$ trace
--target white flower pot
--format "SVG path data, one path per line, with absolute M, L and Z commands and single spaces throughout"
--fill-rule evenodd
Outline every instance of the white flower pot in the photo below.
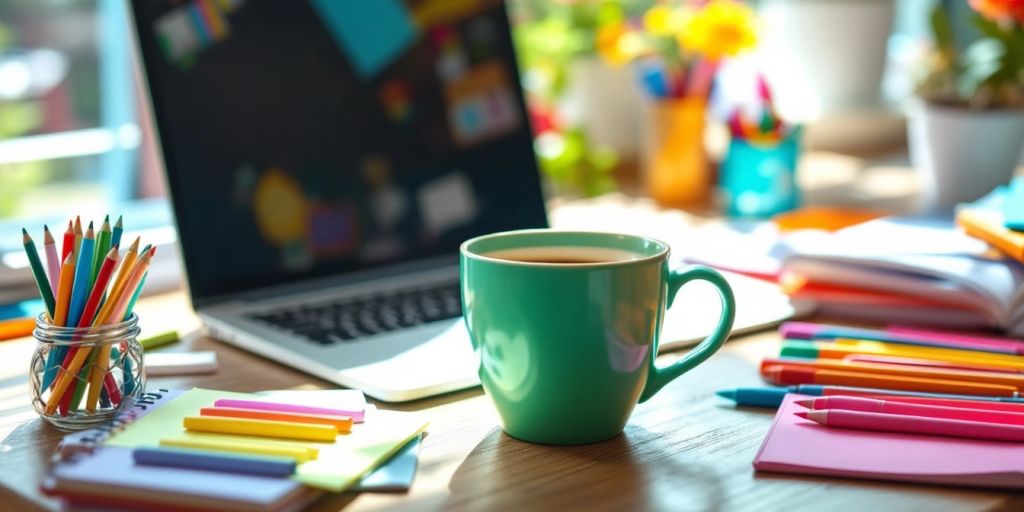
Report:
M 784 115 L 800 120 L 812 120 L 828 113 L 877 105 L 880 100 L 880 84 L 885 67 L 887 42 L 891 31 L 894 7 L 894 0 L 761 0 L 759 11 L 764 26 L 763 49 L 770 80 L 776 85 L 778 106 Z
M 632 66 L 613 66 L 597 56 L 575 58 L 569 65 L 568 87 L 560 103 L 561 112 L 571 124 L 578 124 L 584 128 L 592 143 L 609 146 L 617 151 L 619 155 L 628 157 L 637 155 L 640 140 L 638 132 L 641 125 L 643 96 Z
M 911 162 L 920 175 L 922 189 L 921 206 L 924 211 L 938 211 L 949 210 L 959 203 L 976 200 L 998 186 L 1009 182 L 1015 170 L 1024 140 L 1024 110 L 998 110 L 980 111 L 921 103 L 913 107 L 908 118 L 908 138 Z

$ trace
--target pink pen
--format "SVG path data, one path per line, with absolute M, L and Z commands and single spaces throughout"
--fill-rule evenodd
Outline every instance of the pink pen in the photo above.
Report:
M 813 410 L 838 410 L 933 418 L 1013 425 L 1024 425 L 1024 413 L 1016 412 L 962 408 L 889 401 L 863 397 L 831 396 L 796 401 L 798 404 Z
M 214 402 L 214 407 L 224 407 L 246 409 L 250 409 L 309 414 L 315 414 L 351 417 L 354 423 L 362 423 L 364 419 L 364 411 L 348 411 L 337 409 L 326 408 L 261 401 L 229 399 L 219 399 Z
M 825 426 L 850 429 L 966 438 L 1018 442 L 1024 442 L 1024 426 L 949 419 L 874 413 L 834 409 L 802 411 L 795 413 L 798 417 L 806 419 Z

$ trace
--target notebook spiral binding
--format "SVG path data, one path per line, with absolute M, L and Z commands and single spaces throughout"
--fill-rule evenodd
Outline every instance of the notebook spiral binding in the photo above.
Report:
M 126 408 L 110 421 L 104 425 L 80 432 L 69 434 L 61 441 L 57 451 L 52 458 L 51 465 L 61 462 L 68 462 L 80 455 L 88 454 L 114 434 L 118 432 L 153 409 L 160 403 L 174 398 L 182 392 L 165 389 L 144 393 L 130 406 Z

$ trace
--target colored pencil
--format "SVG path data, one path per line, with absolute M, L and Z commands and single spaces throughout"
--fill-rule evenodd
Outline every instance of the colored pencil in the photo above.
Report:
M 113 228 L 111 242 L 112 246 L 120 246 L 121 239 L 123 234 L 123 221 L 122 216 L 119 215 L 117 220 Z
M 62 244 L 61 261 L 65 261 L 68 255 L 74 253 L 75 240 L 74 239 L 75 235 L 73 229 L 72 222 L 68 221 L 68 229 L 64 232 Z
M 31 336 L 36 324 L 35 318 L 29 317 L 24 318 L 17 318 L 4 320 L 0 321 L 0 341 L 11 340 Z
M 762 361 L 760 368 L 762 372 L 771 367 L 797 367 L 866 373 L 872 374 L 927 378 L 997 384 L 1012 386 L 1019 391 L 1024 391 L 1024 375 L 1016 374 L 920 367 L 885 364 L 863 363 L 842 360 L 785 358 L 767 358 Z
M 340 432 L 345 433 L 350 432 L 353 422 L 352 418 L 345 416 L 320 415 L 249 409 L 220 407 L 204 407 L 200 409 L 200 416 L 212 416 L 242 418 L 277 421 L 332 425 Z
M 311 441 L 334 441 L 339 431 L 334 426 L 317 424 L 235 418 L 202 416 L 189 416 L 184 418 L 183 423 L 184 428 L 189 431 L 222 434 L 229 434 Z
M 108 300 L 108 304 L 117 301 L 106 317 L 97 317 L 96 321 L 100 324 L 120 322 L 125 316 L 131 296 L 135 295 L 136 290 L 140 288 L 141 282 L 147 271 L 151 260 L 155 252 L 155 248 L 149 251 L 140 258 L 121 291 L 117 297 L 111 296 Z M 102 382 L 107 374 L 107 367 L 112 347 L 112 344 L 103 344 L 99 349 L 90 379 L 90 385 L 86 408 L 90 411 L 94 410 L 98 399 Z M 116 389 L 108 389 L 108 393 L 116 392 Z M 112 400 L 119 401 L 117 397 L 111 396 Z
M 128 251 L 125 253 L 115 278 L 110 287 L 110 293 L 112 294 L 123 287 L 124 283 L 137 260 L 139 252 L 139 238 L 137 237 L 129 247 Z
M 49 283 L 42 263 L 40 259 L 34 243 L 27 231 L 23 228 L 23 245 L 39 292 L 44 301 L 49 318 L 52 319 L 55 314 L 55 297 Z
M 80 319 L 76 327 L 80 329 L 91 326 L 103 295 L 118 259 L 117 248 L 111 248 L 103 259 L 103 263 L 92 288 Z M 71 394 L 67 394 L 60 404 L 61 415 L 66 415 L 68 411 L 79 409 L 79 405 L 86 388 L 85 383 L 89 378 L 91 370 L 95 374 L 96 351 L 92 351 L 77 376 L 78 383 Z M 63 366 L 69 365 L 80 347 L 72 347 L 64 357 Z
M 92 256 L 95 245 L 94 233 L 91 224 L 83 237 L 81 245 L 77 254 L 77 259 L 74 282 L 68 315 L 67 326 L 77 326 L 91 287 L 91 276 Z
M 845 357 L 842 361 L 857 363 L 868 363 L 915 367 L 976 371 L 1017 375 L 1022 373 L 1011 368 L 994 366 L 983 364 L 945 361 L 938 361 L 929 359 L 863 354 L 853 354 Z
M 935 418 L 829 409 L 824 410 L 802 411 L 796 413 L 797 416 L 828 427 L 875 431 L 930 435 L 938 436 L 1018 442 L 1024 442 L 1024 426 L 940 418 Z
M 996 411 L 972 408 L 917 404 L 861 397 L 851 397 L 836 396 L 797 400 L 796 403 L 811 410 L 823 410 L 827 409 L 856 411 L 938 418 L 954 419 L 992 423 L 1001 423 L 1019 425 L 1024 425 L 1024 412 Z
M 96 238 L 94 254 L 90 274 L 90 283 L 95 282 L 98 273 L 111 246 L 111 239 L 112 235 L 108 216 L 105 217 L 99 230 L 96 234 Z
M 44 225 L 44 250 L 46 257 L 51 291 L 55 296 L 57 292 L 61 261 L 58 259 L 55 241 L 51 233 L 46 225 Z
M 76 262 L 76 257 L 74 253 L 70 252 L 65 259 L 61 267 L 58 282 L 58 290 L 56 298 L 56 308 L 53 320 L 54 325 L 59 326 L 67 326 L 68 310 L 70 306 L 70 299 L 74 282 L 74 277 Z
M 74 227 L 74 251 L 77 255 L 79 253 L 84 234 L 81 223 L 80 217 L 76 216 Z
M 938 379 L 881 375 L 856 372 L 787 367 L 770 367 L 762 373 L 769 382 L 782 385 L 789 384 L 813 384 L 854 386 L 939 393 L 996 396 L 1019 397 L 1016 387 L 1004 385 Z
M 963 363 L 1013 369 L 1024 373 L 1024 358 L 1014 355 L 952 349 L 886 344 L 881 342 L 857 341 L 818 342 L 795 340 L 785 340 L 782 345 L 781 356 L 817 359 L 821 358 L 842 359 L 854 355 L 880 355 L 892 357 L 906 357 L 958 363 Z
M 779 329 L 781 335 L 787 339 L 820 340 L 848 339 L 864 341 L 877 341 L 900 344 L 952 348 L 1010 354 L 1024 355 L 1024 341 L 1005 338 L 997 338 L 948 333 L 943 331 L 938 331 L 900 327 L 892 327 L 882 330 L 846 327 L 834 325 L 803 322 L 785 322 Z
M 996 410 L 1024 411 L 1024 400 L 1015 398 L 919 392 L 843 386 L 829 386 L 810 384 L 802 384 L 785 387 L 745 387 L 719 390 L 715 394 L 733 401 L 741 406 L 776 408 L 781 405 L 786 394 L 793 393 L 814 396 L 859 396 L 911 403 L 917 403 L 948 406 L 953 407 L 957 404 L 967 404 L 974 407 Z
M 976 409 L 1009 412 L 1024 413 L 1024 402 L 1012 399 L 1004 399 L 997 401 L 991 401 L 971 399 L 960 399 L 948 398 L 907 396 L 867 395 L 866 398 L 874 398 L 911 404 L 930 405 L 947 407 Z

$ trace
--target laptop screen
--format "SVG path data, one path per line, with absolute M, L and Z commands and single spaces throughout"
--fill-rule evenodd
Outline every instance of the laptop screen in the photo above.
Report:
M 462 240 L 487 232 L 547 225 L 543 202 L 506 14 L 501 1 L 399 0 L 347 1 L 325 0 L 149 0 L 131 2 L 172 196 L 191 292 L 195 302 L 268 286 L 442 256 L 454 257 Z

